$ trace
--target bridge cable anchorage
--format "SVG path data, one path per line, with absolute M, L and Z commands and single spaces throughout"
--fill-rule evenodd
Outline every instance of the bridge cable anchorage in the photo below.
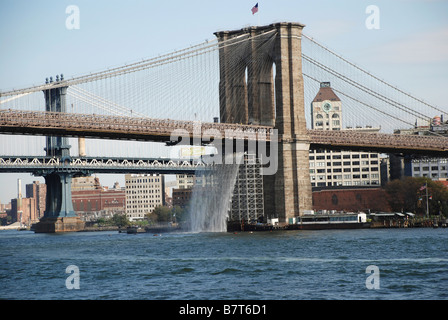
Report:
M 363 69 L 355 64 L 344 58 L 340 55 L 331 50 L 327 47 L 321 44 L 315 40 L 315 39 L 304 34 L 302 34 L 303 37 L 309 40 L 323 49 L 327 51 L 341 60 L 362 72 L 368 75 L 376 80 L 397 91 L 433 109 L 437 111 L 442 113 L 446 113 L 446 111 L 444 111 L 420 99 L 415 97 L 408 93 L 394 86 L 379 78 L 367 71 Z

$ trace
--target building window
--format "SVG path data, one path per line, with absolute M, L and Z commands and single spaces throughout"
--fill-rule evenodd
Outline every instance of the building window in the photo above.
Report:
M 333 205 L 337 205 L 338 203 L 338 198 L 336 194 L 333 194 L 332 197 L 332 203 Z

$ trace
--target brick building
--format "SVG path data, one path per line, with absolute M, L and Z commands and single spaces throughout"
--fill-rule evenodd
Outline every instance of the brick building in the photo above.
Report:
M 193 190 L 192 188 L 177 188 L 172 190 L 172 203 L 173 207 L 176 206 L 180 206 L 178 207 L 184 208 L 188 205 L 190 201 L 192 196 Z
M 391 211 L 387 201 L 386 192 L 380 188 L 360 188 L 356 189 L 350 188 L 334 188 L 336 189 L 318 190 L 313 190 L 313 208 L 315 211 L 322 210 L 353 211 L 372 211 L 370 212 L 379 211 Z
M 72 183 L 72 201 L 74 210 L 79 214 L 84 215 L 86 220 L 97 218 L 102 216 L 106 217 L 110 217 L 117 213 L 124 214 L 126 206 L 126 195 L 125 190 L 119 187 L 118 183 L 115 184 L 114 188 L 110 189 L 106 187 L 102 187 L 98 178 L 90 177 L 84 177 L 80 178 L 76 178 Z
M 86 190 L 72 191 L 72 199 L 74 210 L 79 213 L 88 213 L 104 211 L 110 212 L 119 211 L 124 212 L 125 206 L 125 191 L 123 190 L 93 189 L 95 190 Z

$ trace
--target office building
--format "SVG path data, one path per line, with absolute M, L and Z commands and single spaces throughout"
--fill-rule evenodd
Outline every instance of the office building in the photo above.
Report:
M 379 186 L 381 183 L 380 158 L 378 153 L 319 149 L 311 149 L 309 155 L 310 176 L 312 187 L 360 186 Z M 342 116 L 342 103 L 331 87 L 329 82 L 324 82 L 320 84 L 320 89 L 311 104 L 312 120 L 312 129 L 319 130 L 354 130 L 366 132 L 378 132 L 381 128 L 364 127 L 366 128 L 347 128 L 343 129 Z
M 151 213 L 157 206 L 163 206 L 165 202 L 165 188 L 163 175 L 155 174 L 128 174 L 125 176 L 126 204 L 126 216 L 131 220 L 140 220 L 144 219 L 146 214 Z
M 448 158 L 428 157 L 416 157 L 406 156 L 402 157 L 394 155 L 390 155 L 391 165 L 393 162 L 395 166 L 391 166 L 390 171 L 391 180 L 404 177 L 404 176 L 417 177 L 426 177 L 435 180 L 446 180 L 448 177 Z M 442 114 L 426 121 L 420 119 L 416 120 L 414 128 L 406 129 L 400 129 L 394 130 L 394 134 L 409 135 L 439 135 L 448 137 L 448 126 L 447 115 Z

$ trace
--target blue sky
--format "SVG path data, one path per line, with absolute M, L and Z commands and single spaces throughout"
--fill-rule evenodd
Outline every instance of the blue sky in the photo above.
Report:
M 296 21 L 306 25 L 304 32 L 350 60 L 403 89 L 445 110 L 448 108 L 445 92 L 448 85 L 448 1 L 444 0 L 317 0 L 313 1 L 291 0 L 259 1 L 259 12 L 252 16 L 251 9 L 257 0 L 160 1 L 140 0 L 119 1 L 115 0 L 33 0 L 1 0 L 0 5 L 0 90 L 25 87 L 30 85 L 43 83 L 46 77 L 62 73 L 67 77 L 76 76 L 173 51 L 214 38 L 215 31 L 237 29 L 251 25 L 262 25 L 282 21 Z M 1 174 L 0 179 L 0 202 L 8 202 L 15 194 L 15 182 L 17 175 Z M 66 7 L 74 4 L 80 9 L 80 29 L 70 30 L 66 28 Z M 380 29 L 367 30 L 365 22 L 369 15 L 366 11 L 368 5 L 376 5 L 380 11 Z M 23 174 L 22 179 L 26 184 L 36 178 Z M 102 181 L 110 186 L 113 181 Z

